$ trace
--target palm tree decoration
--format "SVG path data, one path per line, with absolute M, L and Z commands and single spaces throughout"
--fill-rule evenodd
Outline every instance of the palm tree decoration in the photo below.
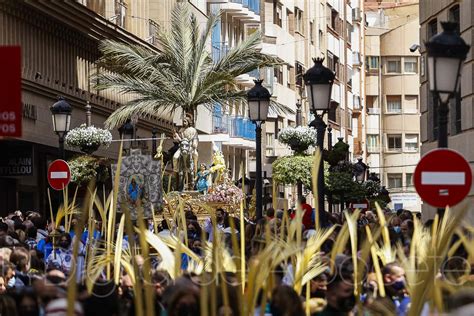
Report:
M 95 75 L 97 90 L 112 89 L 120 93 L 128 93 L 137 97 L 118 109 L 106 120 L 107 128 L 113 128 L 122 124 L 133 115 L 141 117 L 168 117 L 178 109 L 195 116 L 196 109 L 201 105 L 211 109 L 215 103 L 225 103 L 235 101 L 245 101 L 245 92 L 238 88 L 236 77 L 261 67 L 278 65 L 277 59 L 258 52 L 257 46 L 260 42 L 260 32 L 252 34 L 231 49 L 217 61 L 212 60 L 208 45 L 211 41 L 212 29 L 219 21 L 219 15 L 210 15 L 203 32 L 200 28 L 195 15 L 190 12 L 188 3 L 178 3 L 172 11 L 170 28 L 160 30 L 157 35 L 160 53 L 137 45 L 130 45 L 109 40 L 102 41 L 100 48 L 103 55 L 100 61 L 101 69 Z M 280 105 L 276 107 L 277 111 L 288 110 Z

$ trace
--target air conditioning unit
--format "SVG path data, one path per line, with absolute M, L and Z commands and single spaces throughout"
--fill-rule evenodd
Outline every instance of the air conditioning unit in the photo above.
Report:
M 361 12 L 360 8 L 356 7 L 358 8 L 353 8 L 352 11 L 352 20 L 355 21 L 360 22 L 362 20 L 361 17 Z

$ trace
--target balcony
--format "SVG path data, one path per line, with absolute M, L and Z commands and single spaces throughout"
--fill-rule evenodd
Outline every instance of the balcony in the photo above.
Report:
M 255 132 L 255 127 L 254 123 L 247 118 L 237 117 L 229 117 L 229 124 L 230 132 L 229 130 L 230 137 L 234 137 L 241 138 L 248 140 L 255 141 L 256 137 Z
M 212 117 L 212 134 L 228 134 L 232 138 L 241 138 L 250 141 L 255 141 L 256 137 L 255 131 L 255 127 L 254 123 L 247 118 L 245 118 L 238 116 L 234 116 L 222 115 L 219 113 L 214 113 Z
M 230 48 L 226 45 L 220 45 L 222 44 L 218 42 L 216 43 L 212 43 L 211 55 L 214 62 L 217 62 L 222 58 L 227 55 L 230 50 Z
M 231 0 L 221 4 L 220 9 L 227 14 L 243 23 L 260 23 L 260 5 L 259 0 Z

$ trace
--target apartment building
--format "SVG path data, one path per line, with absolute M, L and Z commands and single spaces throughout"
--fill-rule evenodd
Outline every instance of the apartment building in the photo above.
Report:
M 449 111 L 448 136 L 448 146 L 462 154 L 470 163 L 472 169 L 474 165 L 474 121 L 473 90 L 474 86 L 472 81 L 473 67 L 473 51 L 472 46 L 462 67 L 461 78 L 457 95 L 450 100 Z M 426 48 L 422 43 L 426 42 L 434 35 L 442 31 L 440 22 L 451 21 L 459 23 L 459 32 L 468 45 L 472 45 L 472 29 L 474 18 L 474 3 L 470 1 L 464 1 L 444 0 L 440 1 L 420 0 L 420 45 L 422 66 L 426 69 L 427 63 Z M 421 121 L 421 154 L 423 155 L 433 149 L 437 148 L 438 127 L 437 100 L 429 93 L 428 77 L 426 72 L 420 73 Z M 433 218 L 437 211 L 425 203 L 423 207 L 423 215 L 425 219 Z M 468 198 L 471 206 L 474 199 L 474 192 L 471 188 Z M 468 212 L 467 216 L 472 223 L 474 219 L 473 212 Z
M 263 35 L 262 52 L 278 58 L 283 64 L 272 69 L 260 69 L 259 76 L 264 80 L 264 84 L 272 94 L 274 101 L 284 105 L 296 113 L 297 105 L 301 107 L 303 125 L 307 125 L 313 118 L 306 97 L 302 75 L 313 65 L 312 57 L 325 57 L 325 64 L 336 72 L 336 83 L 334 84 L 330 110 L 325 118 L 333 129 L 333 143 L 337 142 L 337 137 L 342 137 L 350 144 L 351 158 L 360 156 L 364 154 L 362 149 L 364 117 L 362 110 L 364 91 L 363 39 L 364 31 L 363 2 L 358 0 L 349 1 L 345 0 L 319 1 L 305 0 L 264 0 L 262 4 L 260 15 L 260 28 Z M 265 150 L 263 170 L 268 179 L 271 180 L 271 164 L 277 157 L 291 153 L 289 149 L 278 141 L 278 133 L 283 128 L 296 125 L 296 115 L 271 112 L 264 126 L 263 141 Z M 295 188 L 291 187 L 277 186 L 277 208 L 286 208 L 295 202 L 296 194 Z M 251 172 L 255 171 L 253 156 L 251 152 L 249 168 Z
M 419 74 L 425 73 L 425 68 L 419 62 L 419 52 L 409 48 L 420 43 L 417 30 L 419 21 L 418 14 L 418 3 L 406 3 L 402 5 L 395 3 L 390 7 L 386 2 L 382 8 L 376 7 L 366 8 L 367 27 L 365 39 L 366 76 L 365 80 L 366 122 L 366 141 L 367 163 L 370 168 L 370 172 L 376 173 L 389 191 L 392 202 L 390 207 L 396 210 L 402 208 L 417 211 L 421 211 L 421 203 L 413 185 L 413 174 L 420 157 L 420 121 Z

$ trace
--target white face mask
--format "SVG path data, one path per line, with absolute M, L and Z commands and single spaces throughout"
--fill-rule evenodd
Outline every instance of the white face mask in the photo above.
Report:
M 10 288 L 14 287 L 16 282 L 15 277 L 13 277 L 8 281 L 7 286 L 9 288 Z

